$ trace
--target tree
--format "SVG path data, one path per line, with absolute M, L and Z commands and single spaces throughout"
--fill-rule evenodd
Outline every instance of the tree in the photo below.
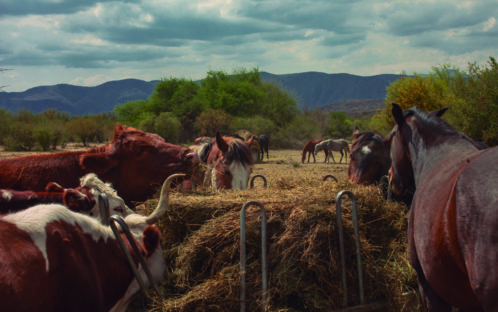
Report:
M 450 119 L 457 129 L 463 132 L 474 140 L 480 141 L 490 146 L 498 145 L 498 64 L 494 58 L 490 57 L 487 66 L 480 66 L 474 63 L 468 64 L 468 73 L 463 77 L 459 76 L 452 80 L 451 89 L 455 95 L 456 100 L 450 111 Z
M 97 123 L 93 120 L 86 117 L 78 117 L 67 124 L 68 131 L 72 133 L 75 136 L 80 139 L 84 146 L 86 147 L 88 142 L 89 142 L 94 138 L 96 130 L 98 129 Z
M 203 111 L 196 121 L 196 125 L 199 130 L 201 136 L 214 136 L 218 130 L 222 134 L 226 134 L 229 132 L 231 120 L 231 116 L 222 110 L 208 109 Z
M 180 135 L 181 128 L 181 124 L 179 120 L 173 113 L 169 112 L 164 112 L 159 114 L 155 119 L 154 124 L 154 132 L 164 138 L 168 142 L 173 143 L 177 143 L 179 139 Z

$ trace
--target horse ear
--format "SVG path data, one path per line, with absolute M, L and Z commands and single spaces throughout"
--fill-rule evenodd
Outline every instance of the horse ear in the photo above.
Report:
M 445 108 L 435 111 L 429 113 L 429 115 L 436 117 L 440 117 L 439 118 L 450 108 L 446 107 Z
M 358 127 L 356 125 L 355 128 L 353 132 L 353 138 L 356 139 L 357 139 L 360 134 L 360 131 Z
M 250 147 L 252 146 L 255 136 L 251 136 L 250 139 L 247 140 L 246 143 L 247 146 Z
M 403 111 L 401 107 L 397 104 L 396 103 L 392 103 L 392 115 L 398 127 L 401 127 L 403 124 L 405 120 L 403 115 Z
M 224 153 L 226 153 L 228 151 L 229 147 L 225 140 L 222 138 L 219 132 L 220 131 L 217 131 L 216 136 L 216 143 L 219 149 L 220 150 Z

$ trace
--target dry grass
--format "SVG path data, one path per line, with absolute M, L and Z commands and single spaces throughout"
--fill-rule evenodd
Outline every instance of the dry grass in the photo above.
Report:
M 323 164 L 323 154 L 318 155 L 317 164 L 301 164 L 300 150 L 270 151 L 270 160 L 255 165 L 253 174 L 263 174 L 268 179 L 268 188 L 262 187 L 262 180 L 255 180 L 255 188 L 244 191 L 229 190 L 216 192 L 201 188 L 192 193 L 175 192 L 171 195 L 169 211 L 159 224 L 163 234 L 163 249 L 169 272 L 168 279 L 162 284 L 163 300 L 152 294 L 148 297 L 140 294 L 129 309 L 133 311 L 234 311 L 240 309 L 239 294 L 240 283 L 239 268 L 240 211 L 244 203 L 251 200 L 258 200 L 265 206 L 268 220 L 268 311 L 327 311 L 340 309 L 342 301 L 341 275 L 336 222 L 335 195 L 342 190 L 351 190 L 356 197 L 360 221 L 360 235 L 364 275 L 365 303 L 384 302 L 390 311 L 409 311 L 402 294 L 416 287 L 416 278 L 407 261 L 406 240 L 407 208 L 403 205 L 384 201 L 377 188 L 354 185 L 347 181 L 347 164 Z M 260 210 L 253 206 L 247 210 L 247 311 L 260 310 L 261 280 Z M 351 201 L 346 197 L 342 200 L 347 269 L 349 305 L 358 305 L 359 300 Z M 158 200 L 153 198 L 140 207 L 147 212 L 154 208 Z M 339 182 L 321 180 L 327 173 L 336 176 Z

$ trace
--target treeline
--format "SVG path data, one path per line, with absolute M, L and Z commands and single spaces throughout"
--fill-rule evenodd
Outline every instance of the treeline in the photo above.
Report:
M 405 77 L 397 80 L 388 87 L 385 102 L 385 109 L 374 115 L 371 120 L 370 127 L 384 133 L 390 132 L 394 124 L 391 114 L 391 103 L 397 103 L 404 109 L 415 106 L 428 112 L 448 107 L 449 111 L 442 117 L 457 130 L 462 132 L 473 139 L 484 143 L 490 146 L 498 146 L 498 65 L 494 57 L 490 57 L 487 65 L 479 65 L 475 63 L 470 63 L 466 71 L 447 65 L 436 67 L 427 75 L 416 74 L 410 77 Z
M 263 82 L 257 69 L 247 70 L 241 69 L 229 74 L 219 71 L 210 71 L 200 84 L 189 80 L 173 78 L 163 80 L 157 84 L 153 94 L 148 100 L 129 102 L 118 106 L 114 109 L 117 119 L 125 124 L 132 125 L 145 131 L 157 133 L 172 143 L 187 143 L 199 136 L 214 136 L 217 130 L 226 135 L 241 129 L 246 129 L 256 134 L 267 134 L 271 139 L 273 147 L 288 148 L 300 148 L 308 139 L 324 137 L 347 137 L 351 135 L 355 120 L 342 113 L 333 113 L 327 114 L 322 111 L 301 112 L 294 98 L 280 86 L 273 83 Z
M 15 114 L 0 109 L 0 144 L 8 150 L 54 149 L 68 142 L 80 142 L 85 146 L 90 142 L 102 143 L 112 139 L 114 123 L 118 122 L 161 135 L 166 141 L 177 144 L 188 145 L 198 136 L 213 136 L 218 130 L 223 134 L 230 134 L 244 128 L 256 134 L 265 134 L 270 137 L 272 148 L 301 148 L 309 139 L 326 138 L 350 138 L 354 127 L 358 126 L 361 131 L 374 130 L 386 134 L 392 129 L 391 102 L 399 103 L 404 109 L 416 106 L 428 112 L 445 107 L 451 108 L 443 117 L 457 130 L 463 132 L 473 139 L 494 146 L 498 144 L 498 63 L 491 57 L 485 67 L 470 63 L 466 72 L 446 64 L 435 68 L 427 75 L 406 76 L 394 82 L 387 89 L 385 110 L 380 110 L 372 116 L 354 118 L 343 112 L 326 113 L 320 110 L 300 111 L 293 95 L 274 83 L 263 82 L 257 69 L 247 70 L 241 69 L 229 74 L 219 71 L 210 71 L 200 83 L 185 79 L 171 78 L 160 81 L 149 99 L 130 102 L 116 106 L 113 112 L 103 114 L 72 117 L 65 113 L 49 110 L 36 115 L 28 111 L 21 111 Z

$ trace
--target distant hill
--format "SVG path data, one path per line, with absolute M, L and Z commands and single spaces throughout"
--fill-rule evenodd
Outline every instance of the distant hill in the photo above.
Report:
M 312 72 L 278 75 L 262 72 L 261 76 L 264 81 L 275 82 L 291 93 L 298 103 L 301 109 L 321 109 L 325 111 L 338 110 L 348 112 L 375 112 L 374 106 L 381 106 L 386 94 L 386 87 L 401 76 L 389 74 L 365 77 L 347 74 L 331 74 Z M 158 81 L 146 81 L 135 79 L 126 79 L 117 81 L 112 81 L 93 87 L 86 87 L 63 84 L 35 87 L 22 92 L 0 92 L 0 107 L 12 112 L 16 112 L 21 109 L 31 110 L 35 114 L 51 108 L 74 115 L 93 114 L 112 111 L 116 105 L 137 100 L 147 99 L 151 96 Z

